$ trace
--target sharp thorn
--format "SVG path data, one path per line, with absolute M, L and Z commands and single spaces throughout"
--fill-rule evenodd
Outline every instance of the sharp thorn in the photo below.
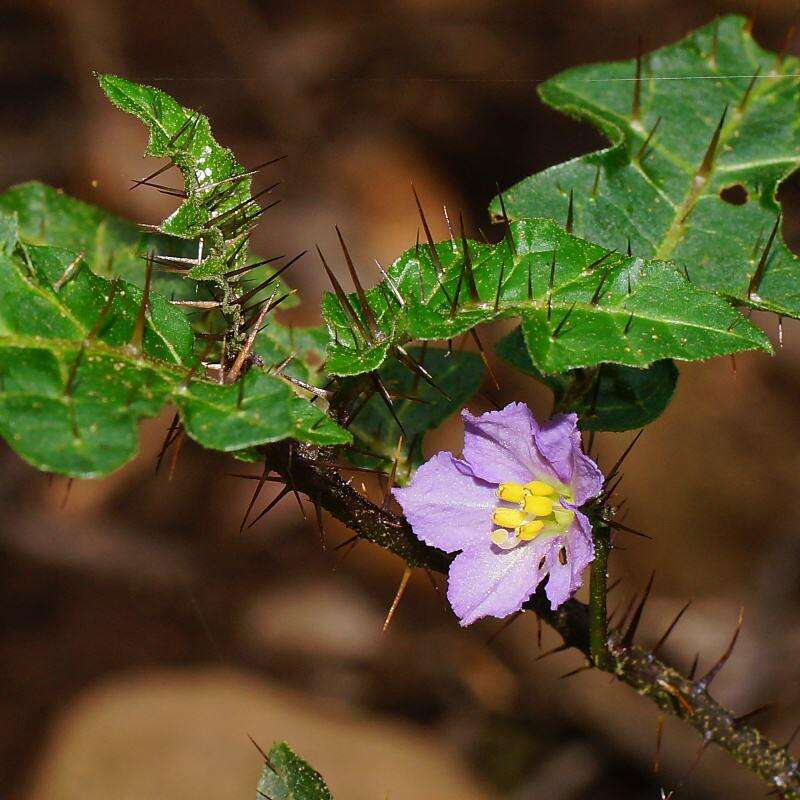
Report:
M 652 655 L 656 656 L 667 640 L 681 619 L 690 606 L 692 601 L 690 599 L 679 611 L 651 651 Z
M 728 646 L 725 651 L 719 659 L 699 681 L 700 685 L 706 690 L 726 664 L 731 655 L 736 644 L 742 627 L 744 614 L 743 607 L 740 611 L 736 627 L 733 635 Z
M 718 146 L 722 130 L 728 110 L 728 106 L 726 105 L 716 127 L 697 174 L 700 177 L 707 177 L 712 170 L 717 153 Z
M 284 486 L 278 494 L 257 516 L 247 527 L 248 530 L 256 524 L 266 515 L 287 495 L 292 491 L 288 486 Z
M 753 275 L 748 287 L 748 297 L 752 299 L 757 292 L 763 279 L 768 263 L 769 254 L 776 235 L 779 229 L 783 215 L 779 213 L 758 263 L 756 270 Z
M 335 225 L 335 228 L 351 279 L 353 282 L 358 299 L 367 325 L 373 337 L 377 335 L 378 331 L 377 323 L 363 287 L 358 276 L 356 269 L 339 227 Z
M 646 604 L 649 598 L 655 576 L 655 571 L 653 571 L 648 582 L 641 599 L 632 616 L 631 621 L 621 641 L 621 646 L 626 649 L 632 644 Z
M 444 272 L 442 264 L 431 233 L 427 220 L 424 214 L 419 196 L 412 182 L 411 187 L 424 230 L 432 260 L 437 270 L 440 280 L 443 276 Z
M 640 115 L 641 105 L 641 84 L 642 62 L 642 53 L 643 45 L 641 35 L 638 39 L 633 94 L 631 116 L 633 120 L 638 120 Z
M 522 615 L 523 611 L 521 610 L 512 614 L 504 620 L 503 620 L 501 624 L 489 637 L 486 642 L 487 645 L 491 645 L 508 627 Z
M 368 333 L 336 277 L 329 267 L 318 245 L 317 244 L 316 248 L 326 273 L 332 285 L 335 294 L 340 303 L 347 314 L 351 319 L 365 340 L 369 343 L 370 337 Z
M 551 337 L 554 341 L 558 337 L 563 327 L 564 326 L 574 310 L 577 304 L 577 301 L 575 301 L 558 324 L 554 331 L 552 332 Z
M 390 625 L 399 604 L 406 591 L 412 570 L 410 566 L 406 565 L 398 588 L 383 625 L 382 631 L 385 633 Z
M 647 135 L 635 157 L 635 160 L 641 164 L 649 153 L 648 147 L 662 120 L 662 116 L 659 116 Z
M 638 441 L 644 431 L 643 427 L 636 435 L 625 449 L 621 455 L 613 465 L 606 478 L 605 483 L 608 484 L 617 473 L 622 464 Z

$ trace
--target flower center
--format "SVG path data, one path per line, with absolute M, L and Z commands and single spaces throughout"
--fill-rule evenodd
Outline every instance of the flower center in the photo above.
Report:
M 511 549 L 524 542 L 530 541 L 541 535 L 555 535 L 563 533 L 568 529 L 574 518 L 574 512 L 563 507 L 561 501 L 572 502 L 572 496 L 568 487 L 542 480 L 535 480 L 524 484 L 511 482 L 499 484 L 496 494 L 500 501 L 493 511 L 492 522 L 496 526 L 491 535 L 492 543 L 503 549 Z

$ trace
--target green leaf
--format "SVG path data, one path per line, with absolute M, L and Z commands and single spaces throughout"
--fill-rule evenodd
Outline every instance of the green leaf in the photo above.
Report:
M 85 203 L 43 183 L 33 181 L 11 187 L 0 195 L 0 217 L 8 221 L 10 215 L 16 215 L 19 227 L 19 237 L 31 244 L 60 247 L 75 253 L 83 253 L 85 261 L 95 274 L 108 278 L 119 277 L 134 284 L 143 285 L 145 272 L 144 257 L 150 252 L 181 257 L 193 257 L 196 253 L 196 246 L 184 241 L 159 234 L 147 233 L 135 224 L 117 217 L 96 206 Z M 195 284 L 173 275 L 155 273 L 153 285 L 166 293 L 176 291 L 176 296 L 195 297 Z
M 332 796 L 322 777 L 305 761 L 292 750 L 284 741 L 273 745 L 269 752 L 258 786 L 258 800 L 327 800 L 331 800 Z
M 483 362 L 475 353 L 435 348 L 410 347 L 407 352 L 430 373 L 438 387 L 434 387 L 395 360 L 388 360 L 380 370 L 380 376 L 389 393 L 404 396 L 393 400 L 395 412 L 406 434 L 398 465 L 396 479 L 399 484 L 405 483 L 414 471 L 424 460 L 422 445 L 424 433 L 441 425 L 450 415 L 461 409 L 480 387 L 484 374 Z M 387 471 L 395 456 L 400 430 L 393 416 L 379 395 L 374 393 L 351 424 L 350 429 L 355 438 L 354 449 L 346 452 L 352 464 Z
M 221 146 L 213 137 L 208 119 L 205 115 L 182 106 L 166 92 L 112 75 L 98 75 L 100 86 L 114 105 L 141 120 L 150 131 L 146 155 L 170 160 L 181 172 L 184 179 L 186 199 L 159 228 L 164 233 L 193 240 L 202 240 L 204 244 L 203 258 L 189 273 L 196 279 L 219 278 L 225 272 L 245 263 L 245 249 L 237 250 L 248 232 L 258 208 L 252 200 L 250 173 L 239 163 L 230 149 Z
M 544 383 L 553 391 L 556 405 L 561 411 L 574 411 L 578 413 L 581 427 L 586 430 L 621 431 L 642 427 L 656 419 L 665 410 L 671 399 L 677 383 L 678 371 L 673 362 L 668 359 L 655 362 L 645 370 L 613 364 L 602 364 L 595 368 L 551 375 L 542 374 L 533 364 L 525 346 L 522 330 L 518 327 L 496 344 L 495 351 L 503 358 L 517 368 Z
M 295 327 L 282 325 L 273 320 L 257 337 L 254 350 L 267 366 L 275 366 L 291 356 L 293 357 L 282 373 L 316 386 L 323 386 L 327 376 L 322 368 L 325 357 L 325 350 L 328 339 L 327 332 L 323 326 L 311 327 Z
M 694 32 L 681 41 L 644 56 L 641 83 L 636 83 L 636 60 L 584 66 L 564 71 L 539 87 L 543 101 L 566 114 L 589 122 L 611 140 L 611 147 L 549 168 L 524 180 L 503 194 L 510 218 L 549 216 L 562 224 L 567 218 L 570 193 L 574 198 L 574 232 L 609 248 L 625 249 L 629 240 L 634 253 L 644 257 L 673 260 L 686 269 L 697 286 L 724 294 L 739 303 L 795 317 L 800 316 L 800 264 L 778 233 L 770 248 L 767 244 L 778 217 L 777 188 L 800 164 L 800 130 L 798 126 L 798 59 L 766 52 L 753 41 L 745 18 L 728 15 Z M 727 108 L 717 146 L 709 150 L 716 128 Z M 640 111 L 634 116 L 634 100 L 639 85 Z M 499 216 L 502 208 L 496 199 L 491 210 Z
M 324 297 L 323 310 L 330 336 L 326 369 L 334 375 L 354 375 L 378 368 L 391 348 L 411 340 L 452 339 L 476 326 L 504 316 L 520 317 L 528 352 L 539 371 L 550 373 L 607 362 L 642 367 L 665 358 L 696 360 L 756 348 L 772 351 L 767 337 L 720 297 L 695 287 L 668 262 L 650 261 L 613 252 L 569 234 L 550 220 L 528 219 L 510 225 L 514 253 L 506 241 L 494 246 L 472 242 L 467 245 L 469 258 L 465 260 L 461 244 L 442 242 L 435 247 L 437 265 L 427 247 L 409 250 L 390 267 L 388 279 L 365 294 L 379 331 L 371 333 L 357 296 L 349 295 L 350 312 L 330 293 Z M 477 297 L 472 299 L 466 264 L 471 264 Z
M 194 333 L 183 314 L 158 294 L 151 293 L 145 318 L 139 315 L 144 302 L 142 289 L 118 279 L 112 282 L 93 274 L 84 261 L 62 248 L 17 245 L 15 250 L 0 254 L 0 433 L 17 453 L 38 468 L 77 477 L 94 477 L 109 473 L 129 460 L 137 452 L 139 419 L 157 415 L 167 401 L 176 404 L 188 435 L 213 450 L 238 450 L 290 437 L 315 442 L 346 443 L 352 438 L 278 378 L 252 368 L 238 384 L 222 386 L 195 377 Z

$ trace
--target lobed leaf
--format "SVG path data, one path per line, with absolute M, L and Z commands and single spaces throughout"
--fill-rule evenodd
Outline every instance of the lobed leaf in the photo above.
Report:
M 591 370 L 581 370 L 551 375 L 544 374 L 534 366 L 526 349 L 521 328 L 517 327 L 495 346 L 496 353 L 517 368 L 544 383 L 553 391 L 556 406 L 563 411 L 578 412 L 580 425 L 584 430 L 623 431 L 642 427 L 656 419 L 667 408 L 676 388 L 678 371 L 674 363 L 668 359 L 655 362 L 645 370 L 614 364 L 602 364 Z
M 263 769 L 258 788 L 258 800 L 266 798 L 270 800 L 332 800 L 332 796 L 321 775 L 291 749 L 284 741 L 273 745 L 267 756 L 267 762 Z
M 549 168 L 518 183 L 502 195 L 510 218 L 545 217 L 564 222 L 572 195 L 574 232 L 604 246 L 623 250 L 629 245 L 641 257 L 673 260 L 687 269 L 695 285 L 726 295 L 739 303 L 793 317 L 800 317 L 800 264 L 777 230 L 773 241 L 769 235 L 779 223 L 779 207 L 776 196 L 780 184 L 800 166 L 800 130 L 798 126 L 798 58 L 767 52 L 753 41 L 748 22 L 741 16 L 726 16 L 693 32 L 683 40 L 643 56 L 640 80 L 636 80 L 637 60 L 583 66 L 560 73 L 538 87 L 541 99 L 557 110 L 592 124 L 612 141 L 611 147 Z M 502 214 L 498 197 L 491 207 L 496 216 Z
M 143 290 L 122 280 L 109 281 L 93 274 L 83 260 L 63 248 L 18 245 L 0 252 L 0 433 L 17 453 L 39 469 L 80 477 L 97 477 L 120 467 L 137 452 L 139 419 L 156 416 L 167 401 L 176 404 L 188 435 L 207 447 L 222 450 L 237 450 L 286 438 L 344 444 L 352 437 L 294 392 L 283 380 L 253 369 L 237 384 L 221 386 L 195 376 L 194 333 L 183 314 L 159 295 L 152 292 L 143 317 Z
M 390 267 L 388 279 L 365 293 L 372 316 L 366 316 L 357 295 L 350 295 L 345 308 L 333 294 L 324 296 L 323 311 L 330 335 L 326 369 L 334 375 L 354 375 L 379 368 L 392 348 L 411 340 L 453 339 L 480 324 L 509 316 L 520 317 L 525 343 L 534 365 L 543 372 L 551 373 L 608 362 L 639 367 L 667 358 L 694 360 L 756 348 L 772 351 L 768 339 L 723 299 L 696 287 L 668 263 L 621 255 L 570 234 L 548 219 L 527 219 L 509 225 L 509 239 L 493 246 L 468 241 L 466 259 L 463 244 L 447 241 L 432 249 L 420 247 L 407 251 Z M 373 317 L 377 330 L 369 330 Z

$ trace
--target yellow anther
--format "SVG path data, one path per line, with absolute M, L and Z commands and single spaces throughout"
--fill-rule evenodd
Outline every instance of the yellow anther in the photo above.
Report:
M 525 512 L 539 516 L 549 516 L 553 510 L 553 501 L 547 498 L 534 495 L 527 495 L 524 500 L 522 506 Z
M 542 481 L 535 480 L 526 484 L 525 487 L 528 491 L 535 495 L 545 496 L 555 494 L 556 492 L 555 488 L 549 484 Z
M 574 512 L 557 506 L 553 510 L 553 514 L 558 525 L 566 527 L 570 525 L 574 518 Z
M 495 529 L 491 535 L 491 539 L 494 544 L 498 546 L 502 546 L 506 542 L 509 537 L 509 532 L 504 529 Z
M 540 520 L 536 520 L 531 522 L 523 524 L 517 531 L 518 538 L 523 541 L 529 541 L 535 538 L 541 531 L 545 524 Z
M 525 488 L 522 484 L 509 482 L 510 483 L 500 483 L 496 492 L 497 497 L 503 500 L 515 503 L 521 502 L 525 494 Z
M 496 525 L 508 528 L 515 528 L 519 526 L 525 521 L 526 517 L 522 511 L 514 509 L 504 508 L 496 508 L 493 513 L 492 520 Z

